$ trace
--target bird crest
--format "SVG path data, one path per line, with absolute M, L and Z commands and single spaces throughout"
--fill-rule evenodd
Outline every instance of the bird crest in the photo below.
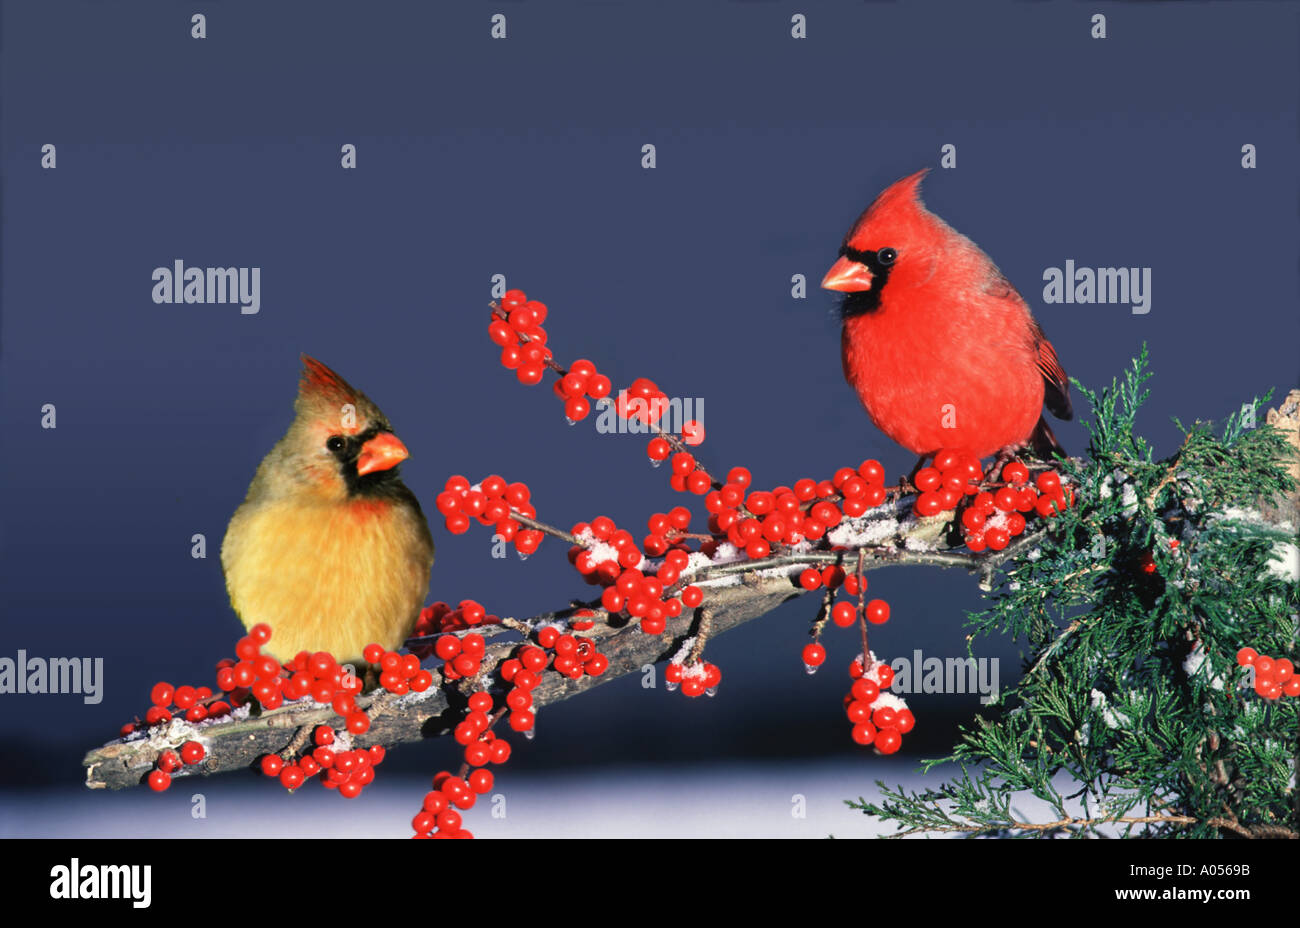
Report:
M 928 215 L 920 196 L 920 184 L 930 168 L 925 168 L 895 182 L 883 191 L 860 216 L 851 229 L 845 240 L 845 245 L 853 249 L 866 250 L 892 243 L 871 241 L 873 234 L 882 229 L 894 231 L 905 229 L 915 220 Z
M 344 416 L 340 431 L 351 433 L 360 430 L 370 418 L 379 413 L 364 394 L 354 388 L 338 374 L 321 362 L 304 354 L 302 358 L 303 366 L 295 408 L 299 415 L 314 421 L 324 420 L 332 422 Z M 346 407 L 351 407 L 353 421 L 349 421 Z

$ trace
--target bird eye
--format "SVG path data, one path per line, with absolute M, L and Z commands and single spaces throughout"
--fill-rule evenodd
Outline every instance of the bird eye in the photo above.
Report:
M 332 452 L 336 452 L 340 450 L 344 447 L 345 441 L 341 436 L 335 435 L 326 440 L 326 448 Z
M 877 255 L 877 261 L 882 265 L 891 265 L 897 258 L 897 250 L 887 247 L 878 250 Z

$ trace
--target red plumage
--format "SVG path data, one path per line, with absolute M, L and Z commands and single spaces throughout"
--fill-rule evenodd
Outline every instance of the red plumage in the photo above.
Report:
M 1043 403 L 1060 419 L 1072 417 L 1066 373 L 1022 298 L 982 250 L 924 207 L 918 192 L 925 170 L 895 182 L 879 196 L 854 224 L 821 286 L 847 294 L 843 303 L 842 358 L 846 380 L 853 386 L 875 424 L 892 439 L 920 456 L 946 448 L 965 449 L 981 457 L 1030 445 L 1043 454 L 1060 448 L 1042 416 Z

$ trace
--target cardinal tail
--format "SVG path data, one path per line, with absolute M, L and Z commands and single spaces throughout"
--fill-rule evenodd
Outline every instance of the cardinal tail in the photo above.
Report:
M 1054 455 L 1068 456 L 1044 418 L 1041 416 L 1029 440 L 1030 445 L 1036 455 L 1045 460 L 1051 460 Z

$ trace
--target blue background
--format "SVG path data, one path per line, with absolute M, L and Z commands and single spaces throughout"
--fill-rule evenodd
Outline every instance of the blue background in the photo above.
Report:
M 0 770 L 9 791 L 35 781 L 78 790 L 80 754 L 146 707 L 153 681 L 206 682 L 241 630 L 225 599 L 218 552 L 223 532 L 259 461 L 289 424 L 300 351 L 324 360 L 381 405 L 413 453 L 403 476 L 427 509 L 449 474 L 526 480 L 542 518 L 564 526 L 605 512 L 640 536 L 646 515 L 681 501 L 645 462 L 642 437 L 598 435 L 589 421 L 569 429 L 548 387 L 522 388 L 499 364 L 483 329 L 493 273 L 550 305 L 550 340 L 561 360 L 590 357 L 620 386 L 647 375 L 669 393 L 706 399 L 704 460 L 721 469 L 743 462 L 768 487 L 878 456 L 893 479 L 913 461 L 872 427 L 840 373 L 835 301 L 816 287 L 851 221 L 887 183 L 927 165 L 926 204 L 989 253 L 1034 309 L 1070 374 L 1093 387 L 1110 381 L 1147 341 L 1157 377 L 1139 426 L 1167 454 L 1179 440 L 1169 418 L 1220 418 L 1257 393 L 1298 383 L 1300 9 L 1293 3 L 573 3 L 37 3 L 3 3 L 3 279 L 0 295 L 1 655 L 103 656 L 108 680 L 101 705 L 72 696 L 0 696 L 0 738 L 32 759 Z M 690 701 L 625 680 L 542 713 L 539 736 L 511 767 L 660 761 L 680 768 L 722 758 L 854 756 L 839 707 L 853 635 L 831 634 L 829 669 L 809 680 L 797 657 L 814 604 L 803 600 L 717 640 L 709 652 L 726 677 L 717 699 Z M 531 615 L 587 593 L 552 539 L 529 561 L 492 559 L 486 529 L 450 537 L 436 517 L 432 599 L 478 598 L 498 614 Z M 879 654 L 962 655 L 964 613 L 981 605 L 972 579 L 957 573 L 907 569 L 873 574 L 872 591 L 892 602 L 894 619 L 872 638 Z M 1136 316 L 1124 305 L 1043 305 L 1042 271 L 1072 258 L 1079 265 L 1152 267 L 1152 312 Z M 260 266 L 262 311 L 245 317 L 234 305 L 154 305 L 151 272 L 180 258 L 192 266 Z M 917 696 L 911 750 L 940 754 L 977 705 L 972 696 Z M 402 748 L 393 758 L 426 773 L 450 761 L 445 745 Z M 1002 657 L 1004 686 L 1018 664 L 1013 641 L 983 648 Z M 1073 452 L 1086 442 L 1076 422 L 1056 429 Z M 507 14 L 509 39 L 489 38 L 490 13 Z M 793 11 L 808 15 L 808 39 L 789 38 Z M 208 38 L 190 39 L 190 13 L 206 13 Z M 940 145 L 957 146 L 957 169 L 938 170 Z M 358 146 L 358 170 L 339 168 L 342 144 Z M 1092 13 L 1107 14 L 1109 38 L 1090 38 Z M 791 274 L 808 276 L 808 298 L 790 298 Z M 194 532 L 208 537 L 207 560 L 189 556 Z M 58 169 L 40 169 L 44 143 L 57 145 Z M 640 168 L 642 144 L 657 145 L 658 168 Z M 58 407 L 58 429 L 40 429 L 44 403 Z M 1258 169 L 1241 169 L 1244 143 L 1258 146 Z

